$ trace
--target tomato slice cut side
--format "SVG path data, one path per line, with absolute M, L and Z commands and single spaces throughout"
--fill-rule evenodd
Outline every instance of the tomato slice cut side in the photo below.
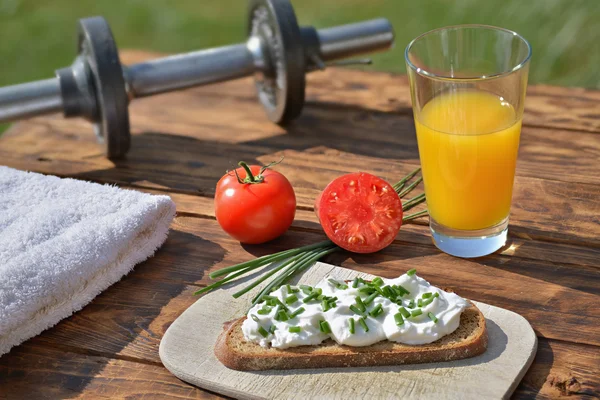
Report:
M 330 183 L 317 199 L 315 207 L 322 226 L 327 236 L 338 246 L 350 251 L 358 253 L 369 253 L 378 251 L 388 246 L 395 238 L 402 224 L 403 213 L 401 200 L 391 185 L 382 179 L 367 173 L 359 172 L 341 176 Z

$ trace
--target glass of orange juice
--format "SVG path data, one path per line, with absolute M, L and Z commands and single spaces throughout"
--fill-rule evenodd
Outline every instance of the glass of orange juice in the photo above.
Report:
M 509 216 L 531 52 L 530 44 L 521 36 L 509 30 L 483 25 L 464 25 L 442 28 L 426 33 L 413 40 L 406 49 L 405 56 L 409 78 L 420 158 L 430 219 L 430 228 L 436 246 L 446 253 L 461 257 L 477 257 L 489 254 L 501 248 L 506 242 Z

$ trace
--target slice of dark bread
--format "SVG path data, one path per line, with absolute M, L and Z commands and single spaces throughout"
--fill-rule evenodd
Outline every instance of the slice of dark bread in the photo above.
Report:
M 320 345 L 302 346 L 282 350 L 273 348 L 264 348 L 255 343 L 246 341 L 240 328 L 245 317 L 226 323 L 223 331 L 217 340 L 215 347 L 215 356 L 228 368 L 245 371 L 343 367 L 360 367 L 424 363 L 449 361 L 472 357 L 484 353 L 487 347 L 488 338 L 484 316 L 478 308 L 472 305 L 461 314 L 459 327 L 452 333 L 432 343 L 423 345 L 408 345 L 387 341 L 382 341 L 367 347 L 355 347 L 340 345 L 329 338 Z

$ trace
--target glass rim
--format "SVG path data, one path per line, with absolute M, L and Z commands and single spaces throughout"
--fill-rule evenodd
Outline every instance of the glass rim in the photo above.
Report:
M 418 74 L 430 78 L 440 80 L 465 81 L 484 80 L 498 78 L 509 75 L 525 67 L 529 61 L 532 55 L 532 48 L 529 42 L 521 35 L 514 31 L 504 28 L 482 24 L 461 24 L 459 25 L 452 25 L 431 30 L 421 34 L 412 40 L 407 46 L 405 50 L 405 61 L 410 68 Z M 505 32 L 517 37 L 527 46 L 527 56 L 511 69 L 493 74 L 489 75 L 482 75 L 470 77 L 455 77 L 436 74 L 414 65 L 409 58 L 409 52 L 415 43 L 426 36 L 439 32 L 454 29 L 462 29 L 465 28 L 481 28 L 485 29 Z

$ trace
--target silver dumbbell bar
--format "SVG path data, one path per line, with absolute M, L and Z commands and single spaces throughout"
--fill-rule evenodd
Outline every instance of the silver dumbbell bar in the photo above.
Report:
M 99 17 L 80 20 L 79 54 L 72 66 L 58 70 L 55 78 L 0 88 L 0 123 L 62 111 L 65 117 L 83 117 L 95 123 L 96 132 L 100 140 L 107 143 L 106 153 L 110 158 L 124 155 L 129 147 L 129 123 L 127 105 L 132 99 L 255 75 L 259 100 L 265 108 L 269 119 L 278 123 L 288 122 L 299 114 L 304 102 L 304 73 L 323 68 L 330 63 L 360 54 L 389 49 L 394 41 L 393 28 L 387 19 L 378 19 L 320 30 L 309 27 L 298 27 L 291 6 L 287 0 L 252 0 L 249 19 L 249 39 L 244 43 L 175 55 L 128 66 L 120 66 L 118 52 L 107 23 Z M 345 60 L 338 64 L 364 63 L 364 60 Z
M 257 38 L 251 37 L 246 43 L 208 49 L 162 58 L 128 66 L 123 70 L 128 94 L 130 99 L 246 77 L 265 70 L 266 66 Z M 393 41 L 392 27 L 387 19 L 376 19 L 368 21 L 325 29 L 317 30 L 320 44 L 320 59 L 326 63 L 361 54 L 388 49 Z M 52 113 L 62 112 L 63 108 L 59 77 L 0 88 L 0 122 L 7 122 Z

